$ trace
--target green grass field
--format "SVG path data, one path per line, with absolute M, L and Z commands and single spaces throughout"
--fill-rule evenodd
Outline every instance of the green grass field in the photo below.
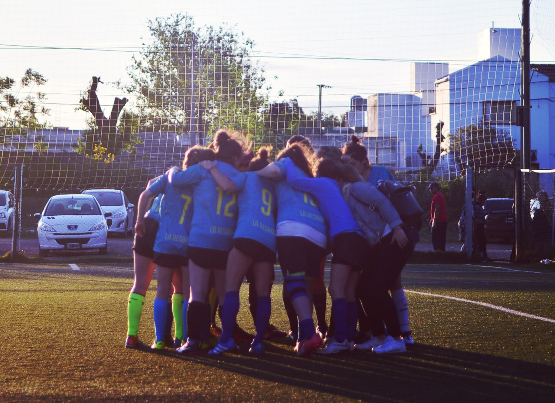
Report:
M 336 356 L 295 357 L 286 339 L 267 343 L 267 353 L 259 359 L 247 355 L 248 343 L 240 344 L 241 355 L 181 357 L 169 350 L 159 353 L 129 350 L 123 348 L 126 331 L 126 303 L 133 276 L 132 265 L 82 263 L 79 271 L 71 270 L 67 264 L 0 264 L 0 401 L 277 401 L 475 402 L 555 402 L 555 270 L 549 266 L 486 266 L 410 264 L 402 274 L 409 302 L 412 328 L 416 343 L 406 354 L 382 356 L 357 351 Z M 281 277 L 278 272 L 273 294 L 272 323 L 285 331 L 288 327 L 281 300 Z M 156 282 L 152 281 L 141 325 L 141 338 L 147 342 L 153 338 L 152 304 Z M 247 330 L 254 331 L 246 303 L 246 287 L 242 287 L 239 323 Z

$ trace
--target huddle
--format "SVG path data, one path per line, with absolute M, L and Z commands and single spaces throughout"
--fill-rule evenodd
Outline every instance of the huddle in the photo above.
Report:
M 138 337 L 139 324 L 146 293 L 155 268 L 157 275 L 157 289 L 154 307 L 155 340 L 151 349 L 175 348 L 179 354 L 198 354 L 205 350 L 211 355 L 238 351 L 236 340 L 243 336 L 236 322 L 240 304 L 239 291 L 245 275 L 249 284 L 249 301 L 256 331 L 248 353 L 264 354 L 264 340 L 288 334 L 276 330 L 269 322 L 272 307 L 270 295 L 277 255 L 284 279 L 283 299 L 290 324 L 289 336 L 296 342 L 295 355 L 308 356 L 312 353 L 331 354 L 357 349 L 385 353 L 405 352 L 407 344 L 413 343 L 408 323 L 408 311 L 400 275 L 414 248 L 409 229 L 403 222 L 390 200 L 374 186 L 378 180 L 395 180 L 387 167 L 370 166 L 366 150 L 355 135 L 343 148 L 324 148 L 317 156 L 306 138 L 294 135 L 272 164 L 269 160 L 270 148 L 261 148 L 255 157 L 247 140 L 240 134 L 218 130 L 210 147 L 195 146 L 186 152 L 182 169 L 173 168 L 151 182 L 139 198 L 134 249 L 135 281 L 129 297 L 127 348 L 138 348 L 144 346 Z M 330 327 L 326 323 L 326 292 L 323 279 L 326 256 L 332 253 L 329 291 L 332 301 Z M 221 335 L 214 323 L 216 309 L 221 319 Z M 318 329 L 313 320 L 313 305 L 318 319 Z M 172 319 L 175 323 L 175 336 L 171 337 Z

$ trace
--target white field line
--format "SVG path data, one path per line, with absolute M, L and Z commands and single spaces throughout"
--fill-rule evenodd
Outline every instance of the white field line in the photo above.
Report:
M 490 268 L 504 270 L 514 272 L 521 272 L 537 274 L 546 274 L 542 272 L 531 271 L 525 270 L 512 269 L 504 267 L 489 266 L 481 265 L 477 265 L 467 264 L 467 266 L 485 268 Z
M 79 271 L 80 269 L 80 267 L 76 264 L 69 264 L 69 266 L 71 269 L 72 270 Z
M 451 296 L 436 294 L 414 291 L 409 290 L 405 289 L 405 292 L 417 294 L 422 295 L 442 298 L 449 299 L 461 302 L 469 303 L 486 307 L 498 310 L 515 315 L 521 316 L 533 319 L 535 319 L 555 324 L 555 320 L 553 319 L 537 316 L 514 310 L 491 304 L 470 300 Z

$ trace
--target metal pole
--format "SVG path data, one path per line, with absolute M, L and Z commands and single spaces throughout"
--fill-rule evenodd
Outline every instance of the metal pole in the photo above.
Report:
M 195 95 L 195 35 L 196 34 L 192 33 L 192 49 L 191 56 L 192 54 L 191 69 L 191 106 L 190 129 L 190 133 L 194 133 L 196 130 L 195 102 L 196 104 Z
M 472 217 L 473 212 L 472 197 L 472 185 L 473 181 L 471 168 L 466 168 L 466 174 L 465 206 L 465 247 L 467 260 L 472 258 L 473 250 L 472 239 L 473 241 L 473 221 Z
M 319 95 L 318 114 L 318 130 L 319 130 L 318 134 L 321 134 L 322 130 L 322 123 L 321 125 L 322 115 L 321 109 L 322 101 L 322 88 L 330 88 L 332 87 L 327 85 L 321 84 L 317 85 L 319 88 Z
M 531 106 L 530 99 L 530 4 L 529 0 L 522 0 L 522 19 L 521 42 L 521 104 L 523 111 L 523 120 L 521 130 L 521 168 L 526 169 L 531 169 L 531 129 L 530 110 Z
M 12 261 L 15 261 L 19 252 L 19 247 L 21 220 L 21 197 L 23 165 L 20 166 L 16 166 L 14 170 L 14 209 L 12 239 L 12 250 L 11 257 Z

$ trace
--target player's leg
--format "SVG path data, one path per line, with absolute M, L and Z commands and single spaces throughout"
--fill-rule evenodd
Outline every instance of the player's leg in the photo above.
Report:
M 168 315 L 167 302 L 170 296 L 172 289 L 172 278 L 175 270 L 171 268 L 161 266 L 156 263 L 157 285 L 157 292 L 153 307 L 155 331 L 155 341 L 150 348 L 157 349 L 161 349 L 165 347 L 165 343 L 164 339 L 166 328 L 166 323 L 168 319 Z
M 128 327 L 126 343 L 126 348 L 141 348 L 143 344 L 138 337 L 140 322 L 144 305 L 146 293 L 150 284 L 153 274 L 155 266 L 152 261 L 152 257 L 147 257 L 133 251 L 134 261 L 134 283 L 128 298 L 128 307 L 127 311 L 128 321 Z
M 264 351 L 262 343 L 264 339 L 268 327 L 271 314 L 271 296 L 270 296 L 273 274 L 273 263 L 269 262 L 256 262 L 253 264 L 254 272 L 254 279 L 256 287 L 257 296 L 257 308 L 255 321 L 256 335 L 251 344 L 250 353 L 259 354 L 263 353 Z

